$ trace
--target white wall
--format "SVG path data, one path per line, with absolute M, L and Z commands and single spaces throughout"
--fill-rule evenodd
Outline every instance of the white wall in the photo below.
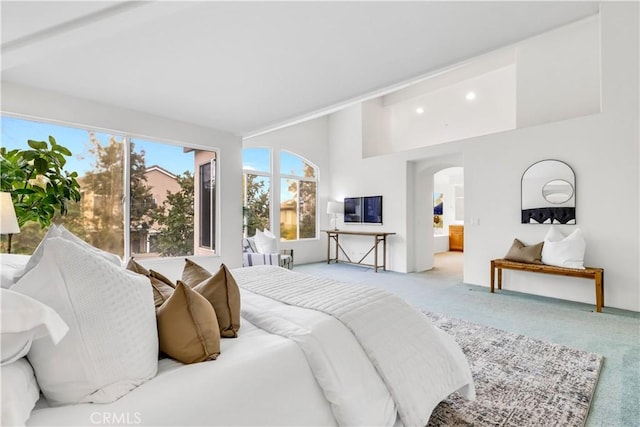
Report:
M 329 117 L 329 148 L 331 169 L 330 186 L 331 199 L 341 200 L 345 197 L 353 197 L 383 195 L 383 225 L 347 224 L 339 224 L 340 229 L 356 231 L 376 231 L 395 232 L 396 234 L 387 238 L 387 268 L 397 271 L 406 272 L 407 258 L 407 195 L 405 189 L 407 185 L 406 163 L 401 159 L 385 158 L 387 157 L 362 158 L 362 147 L 363 133 L 370 133 L 370 129 L 364 130 L 362 103 L 333 114 Z M 353 236 L 341 236 L 339 240 L 351 258 L 357 260 L 373 246 L 373 239 Z M 374 120 L 366 123 L 376 129 L 377 125 Z M 364 261 L 372 264 L 372 254 Z
M 600 59 L 599 20 L 596 16 L 531 39 L 516 48 L 517 76 L 517 124 L 518 128 L 600 112 Z
M 520 182 L 522 174 L 531 164 L 543 159 L 557 159 L 570 163 L 576 174 L 576 209 L 579 225 L 587 240 L 586 265 L 605 268 L 605 301 L 608 306 L 640 311 L 639 238 L 639 106 L 639 65 L 638 3 L 601 3 L 601 61 L 602 112 L 575 118 L 398 153 L 362 159 L 363 127 L 362 108 L 354 106 L 334 114 L 329 119 L 331 178 L 331 194 L 334 198 L 365 194 L 384 194 L 384 230 L 399 232 L 390 241 L 389 268 L 399 272 L 427 269 L 429 263 L 418 255 L 423 252 L 433 253 L 432 246 L 424 236 L 432 236 L 431 220 L 423 222 L 425 203 L 431 204 L 432 174 L 443 167 L 447 156 L 464 156 L 465 180 L 465 283 L 489 286 L 489 260 L 503 257 L 515 237 L 529 243 L 541 241 L 548 230 L 548 225 L 520 224 Z M 595 299 L 593 284 L 586 280 L 519 272 L 504 272 L 505 288 L 594 304 Z M 536 77 L 527 83 L 523 74 L 518 83 L 532 93 L 547 90 Z M 545 72 L 545 61 L 532 64 L 540 74 Z M 615 206 L 615 216 L 607 215 L 602 206 Z M 577 226 L 561 226 L 567 233 Z
M 329 186 L 330 166 L 328 148 L 328 118 L 325 116 L 268 133 L 244 139 L 243 143 L 244 147 L 270 147 L 273 151 L 273 171 L 279 171 L 280 167 L 278 152 L 282 150 L 287 150 L 306 159 L 313 164 L 318 167 L 318 198 L 317 202 L 318 212 L 317 224 L 318 234 L 318 239 L 306 239 L 298 241 L 281 241 L 279 244 L 281 248 L 294 249 L 294 264 L 300 264 L 314 262 L 326 259 L 326 237 L 319 231 L 329 227 L 330 217 L 326 212 L 329 195 Z M 273 232 L 278 236 L 279 230 L 279 216 L 274 214 L 273 209 L 277 204 L 272 203 Z M 272 196 L 274 201 L 279 200 L 280 188 L 280 183 L 272 183 Z
M 218 254 L 213 257 L 193 257 L 212 270 L 222 262 L 232 268 L 241 266 L 241 233 L 242 227 L 241 202 L 241 138 L 225 132 L 125 109 L 110 106 L 24 86 L 2 82 L 2 112 L 20 115 L 26 118 L 54 121 L 74 126 L 111 131 L 126 135 L 152 140 L 191 144 L 207 149 L 215 149 L 219 152 L 218 225 Z M 150 265 L 173 277 L 179 277 L 184 263 L 183 257 L 142 262 L 146 265 Z

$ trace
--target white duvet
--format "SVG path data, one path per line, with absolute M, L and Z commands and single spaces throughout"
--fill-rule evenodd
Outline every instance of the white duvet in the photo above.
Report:
M 395 402 L 399 417 L 405 426 L 426 425 L 435 406 L 452 392 L 459 391 L 470 400 L 476 397 L 471 373 L 466 358 L 457 344 L 452 338 L 432 325 L 426 317 L 399 297 L 379 289 L 339 283 L 331 280 L 300 274 L 273 266 L 258 266 L 233 271 L 240 288 L 277 300 L 282 303 L 323 312 L 339 320 L 353 335 L 381 377 Z M 299 341 L 315 374 L 337 369 L 334 361 L 341 358 L 328 354 L 329 338 L 324 343 L 318 334 L 307 334 L 304 329 L 299 330 L 287 325 L 288 316 L 286 308 L 278 308 L 278 315 L 272 310 L 254 310 L 250 307 L 245 315 L 250 316 L 251 321 L 273 333 L 294 337 Z M 318 381 L 329 401 L 334 389 L 347 394 L 345 380 L 336 374 L 334 383 L 331 376 L 322 376 L 323 381 Z M 333 412 L 339 422 L 343 421 L 341 412 Z M 349 424 L 351 414 L 347 410 L 345 423 Z M 349 355 L 353 346 L 339 354 Z M 324 348 L 324 354 L 318 355 Z

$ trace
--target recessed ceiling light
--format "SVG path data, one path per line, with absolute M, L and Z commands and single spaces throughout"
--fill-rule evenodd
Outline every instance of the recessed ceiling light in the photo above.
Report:
M 467 99 L 465 100 L 471 101 L 475 99 L 476 97 L 476 96 L 475 92 L 468 92 L 465 97 Z
M 416 108 L 416 113 L 418 114 L 422 114 L 424 113 L 424 109 L 423 107 L 420 107 Z

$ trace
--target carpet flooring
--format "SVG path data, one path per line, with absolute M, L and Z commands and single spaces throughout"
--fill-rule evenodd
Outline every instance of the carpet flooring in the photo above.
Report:
M 455 393 L 439 404 L 431 416 L 428 427 L 489 426 L 584 426 L 603 361 L 603 356 L 465 321 L 425 312 L 435 325 L 453 336 L 462 348 L 469 361 L 476 388 L 476 401 L 470 401 Z

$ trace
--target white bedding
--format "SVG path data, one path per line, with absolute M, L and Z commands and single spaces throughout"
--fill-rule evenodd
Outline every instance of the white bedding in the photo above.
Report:
M 248 426 L 271 425 L 310 425 L 325 426 L 336 425 L 330 406 L 313 376 L 303 353 L 294 341 L 261 330 L 244 319 L 238 339 L 222 339 L 221 354 L 217 360 L 189 365 L 183 365 L 170 359 L 160 359 L 158 375 L 115 402 L 108 404 L 83 404 L 49 408 L 42 398 L 25 425 L 29 426 L 154 425 L 162 426 L 217 425 L 241 425 Z
M 157 376 L 115 402 L 107 404 L 84 404 L 50 408 L 42 398 L 26 424 L 30 426 L 127 425 L 323 425 L 425 425 L 434 406 L 450 393 L 459 389 L 472 398 L 474 391 L 466 359 L 453 339 L 435 327 L 421 314 L 396 297 L 385 292 L 341 284 L 327 280 L 293 273 L 277 267 L 262 266 L 232 270 L 241 289 L 242 303 L 242 323 L 238 338 L 221 340 L 221 354 L 217 360 L 189 365 L 183 365 L 170 359 L 160 360 Z
M 336 318 L 351 331 L 385 383 L 395 402 L 398 414 L 405 426 L 426 425 L 433 410 L 439 402 L 455 391 L 459 391 L 470 400 L 476 397 L 471 373 L 466 358 L 455 341 L 437 328 L 421 313 L 397 296 L 376 288 L 344 284 L 327 279 L 296 273 L 273 266 L 257 266 L 233 271 L 240 288 L 289 304 L 324 312 Z M 314 370 L 314 360 L 303 346 Z

